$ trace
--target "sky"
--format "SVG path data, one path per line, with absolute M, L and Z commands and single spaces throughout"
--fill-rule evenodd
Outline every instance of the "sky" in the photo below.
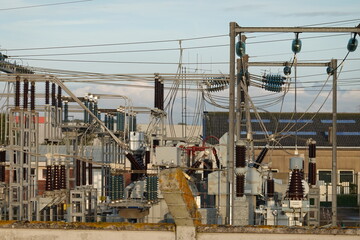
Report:
M 245 1 L 225 0 L 221 1 L 185 0 L 178 1 L 164 0 L 147 1 L 95 0 L 83 1 L 67 0 L 0 0 L 0 44 L 1 52 L 10 56 L 12 61 L 25 66 L 109 74 L 177 73 L 180 56 L 179 46 L 183 47 L 182 61 L 186 67 L 188 72 L 207 73 L 229 73 L 229 47 L 229 22 L 236 21 L 240 26 L 249 27 L 305 26 L 310 25 L 329 27 L 356 27 L 360 22 L 360 1 L 351 0 L 339 1 L 329 0 L 307 1 L 273 1 L 261 0 Z M 293 57 L 290 46 L 295 33 L 252 33 L 247 35 L 246 52 L 252 61 L 291 61 Z M 303 32 L 300 36 L 303 44 L 301 52 L 297 56 L 298 61 L 317 62 L 327 62 L 333 58 L 342 60 L 347 53 L 346 46 L 351 34 L 340 35 L 332 34 L 326 37 L 321 33 L 307 34 Z M 329 92 L 329 86 L 321 93 L 316 86 L 320 86 L 327 80 L 326 69 L 320 68 L 303 68 L 297 67 L 297 111 L 317 111 L 323 103 Z M 360 81 L 359 77 L 360 65 L 360 48 L 349 55 L 342 68 L 339 77 L 338 112 L 360 112 Z M 153 93 L 151 89 L 77 84 L 68 85 L 76 95 L 81 96 L 89 92 L 120 94 L 130 97 L 135 106 L 153 107 Z M 282 108 L 279 104 L 265 110 L 274 111 L 293 111 L 295 104 L 293 91 L 289 91 Z M 249 68 L 249 73 L 260 75 L 265 73 L 282 74 L 282 68 L 265 66 Z M 259 88 L 249 88 L 256 104 L 271 93 Z M 194 96 L 189 95 L 187 112 L 196 111 Z M 331 111 L 331 95 L 321 109 L 321 111 Z M 79 47 L 29 50 L 35 48 L 41 48 L 92 45 L 92 47 Z M 44 54 L 64 54 L 77 53 L 77 55 L 51 56 Z M 205 110 L 214 111 L 219 109 L 208 104 Z M 215 94 L 225 98 L 229 92 L 224 91 Z M 175 40 L 166 42 L 148 43 L 162 40 Z M 155 49 L 173 49 L 161 51 L 148 51 Z M 95 46 L 93 45 L 114 44 L 110 46 Z M 118 43 L 138 43 L 122 45 Z M 315 99 L 316 93 L 320 96 Z M 119 104 L 111 102 L 106 104 Z

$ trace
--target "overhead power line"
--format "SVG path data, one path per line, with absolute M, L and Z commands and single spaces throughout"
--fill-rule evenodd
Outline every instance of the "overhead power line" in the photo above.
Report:
M 161 40 L 143 41 L 132 42 L 112 43 L 97 44 L 79 45 L 60 46 L 44 47 L 25 48 L 11 49 L 2 49 L 0 50 L 13 51 L 22 51 L 41 50 L 58 49 L 79 48 L 98 47 L 115 46 L 126 45 L 147 44 L 161 43 L 170 42 L 189 41 L 196 40 L 213 38 L 217 38 L 221 37 L 228 36 L 227 34 L 221 34 L 223 35 L 218 35 L 206 36 L 190 38 L 176 39 Z
M 4 8 L 0 8 L 0 11 L 17 10 L 20 9 L 24 9 L 33 8 L 42 7 L 58 5 L 71 4 L 83 2 L 88 2 L 93 0 L 77 0 L 79 1 L 62 2 L 55 3 L 43 4 L 38 5 L 22 6 L 18 7 Z
M 49 61 L 68 62 L 87 63 L 105 63 L 124 64 L 142 64 L 167 65 L 177 65 L 180 63 L 176 62 L 156 62 L 136 61 L 122 61 L 102 60 L 86 60 L 80 59 L 76 60 L 72 59 L 54 59 L 34 58 L 21 58 L 22 60 L 35 61 Z M 187 62 L 189 63 L 183 62 L 182 65 L 186 65 L 203 64 L 201 65 L 210 64 L 208 65 L 215 64 L 229 64 L 229 62 Z

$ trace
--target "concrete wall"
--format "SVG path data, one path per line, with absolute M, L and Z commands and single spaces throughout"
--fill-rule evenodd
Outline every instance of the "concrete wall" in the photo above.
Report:
M 50 222 L 32 222 L 10 221 L 0 221 L 0 240 L 66 240 L 109 240 L 113 239 L 132 240 L 178 240 L 182 239 L 187 240 L 216 240 L 220 239 L 233 240 L 260 240 L 279 240 L 283 239 L 290 240 L 328 240 L 343 239 L 345 240 L 360 239 L 360 228 L 318 228 L 296 227 L 275 227 L 261 226 L 255 227 L 249 226 L 243 227 L 239 226 L 219 225 L 200 225 L 195 228 L 185 227 L 191 229 L 180 229 L 176 232 L 177 227 L 173 224 L 141 224 L 119 223 L 72 223 Z M 196 237 L 184 237 L 188 231 L 195 233 L 196 228 Z
M 131 231 L 123 230 L 119 231 L 113 230 L 77 230 L 55 229 L 4 229 L 3 227 L 0 231 L 0 240 L 63 240 L 105 240 L 115 239 L 130 240 L 144 239 L 147 240 L 176 240 L 176 233 L 171 231 Z M 280 239 L 289 240 L 343 240 L 356 240 L 360 239 L 360 235 L 329 235 L 307 234 L 275 234 L 253 233 L 211 233 L 208 232 L 204 233 L 197 233 L 196 240 L 217 240 L 221 239 L 232 240 L 282 240 Z
M 106 240 L 114 239 L 131 240 L 141 239 L 148 240 L 170 240 L 175 239 L 175 232 L 157 231 L 122 231 L 100 230 L 71 230 L 49 229 L 0 229 L 0 240 L 63 240 Z

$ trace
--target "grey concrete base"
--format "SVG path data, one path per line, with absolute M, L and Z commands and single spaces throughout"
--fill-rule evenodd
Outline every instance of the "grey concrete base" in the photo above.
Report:
M 196 240 L 196 231 L 195 227 L 189 226 L 177 226 L 176 229 L 176 240 Z

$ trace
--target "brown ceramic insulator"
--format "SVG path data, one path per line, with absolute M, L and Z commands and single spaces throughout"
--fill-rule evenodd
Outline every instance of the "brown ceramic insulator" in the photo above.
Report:
M 50 91 L 50 85 L 49 81 L 46 81 L 45 84 L 45 104 L 48 105 L 49 105 Z
M 35 81 L 33 81 L 31 82 L 30 95 L 30 100 L 31 98 L 30 104 L 30 108 L 31 110 L 35 110 Z
M 46 177 L 45 190 L 48 191 L 52 191 L 53 189 L 52 173 L 52 168 L 49 164 L 47 167 L 46 165 Z
M 52 83 L 51 92 L 51 96 L 52 102 L 51 104 L 54 108 L 56 105 L 56 87 L 55 83 Z
M 274 184 L 274 179 L 268 179 L 267 182 L 267 194 L 268 198 L 273 198 L 274 196 L 275 185 Z
M 18 107 L 16 108 L 20 107 L 20 77 L 18 76 L 16 77 L 15 88 L 15 107 Z
M 1 182 L 5 182 L 5 169 L 6 155 L 6 151 L 0 151 L 0 165 L 1 163 L 0 168 L 0 180 Z
M 5 166 L 4 165 L 0 165 L 0 182 L 5 182 Z
M 192 164 L 191 169 L 188 169 L 186 172 L 187 175 L 193 175 L 196 171 L 197 167 L 198 169 L 201 164 L 201 162 L 202 161 L 198 160 Z
M 151 163 L 150 162 L 150 151 L 147 150 L 145 153 L 145 165 L 146 163 L 145 167 L 147 167 L 147 164 Z
M 240 145 L 236 145 L 235 150 L 235 154 L 236 166 L 237 168 L 241 167 L 242 168 L 246 166 L 246 146 Z
M 287 198 L 291 200 L 302 200 L 304 195 L 304 189 L 302 183 L 302 175 L 299 169 L 294 169 L 293 171 L 292 169 L 291 180 L 290 178 L 289 188 L 287 194 Z
M 27 79 L 24 79 L 23 88 L 23 108 L 26 109 L 28 108 L 28 97 L 29 87 L 29 83 Z
M 81 176 L 80 175 L 81 171 L 80 160 L 77 159 L 75 164 L 76 166 L 75 165 L 76 171 L 75 178 L 76 186 L 80 186 L 81 182 L 80 180 Z
M 57 100 L 57 106 L 60 108 L 62 108 L 62 89 L 59 85 L 58 87 Z
M 255 161 L 255 163 L 254 167 L 257 169 L 259 168 L 265 157 L 268 151 L 268 147 L 266 145 L 266 147 L 262 149 L 262 150 Z
M 240 98 L 241 103 L 244 103 L 245 101 L 245 93 L 243 89 L 241 89 L 241 93 Z
M 60 188 L 60 176 L 59 165 L 54 165 L 53 172 L 54 170 L 53 175 L 53 189 L 55 190 L 59 190 Z
M 86 185 L 86 181 L 87 183 L 86 178 L 86 162 L 83 161 L 81 164 L 82 166 L 82 185 Z
M 316 163 L 310 162 L 309 165 L 308 181 L 309 184 L 312 185 L 316 185 Z
M 216 152 L 215 148 L 213 148 L 213 153 L 215 157 L 216 163 L 217 168 L 220 169 L 220 160 L 217 154 L 217 150 Z
M 160 82 L 159 89 L 160 87 L 159 94 L 159 109 L 164 110 L 164 84 Z
M 27 159 L 28 155 L 27 152 L 23 152 L 23 163 L 26 164 L 27 163 Z
M 66 170 L 65 165 L 60 165 L 60 189 L 66 189 Z
M 129 153 L 128 153 L 125 155 L 128 160 L 130 161 L 134 168 L 133 170 L 144 170 L 144 167 L 140 165 L 140 164 L 135 158 L 133 154 Z
M 2 163 L 6 162 L 6 151 L 0 151 L 0 163 Z
M 93 165 L 94 164 L 90 163 L 88 165 L 88 179 L 89 185 L 92 185 L 93 183 Z
M 245 180 L 245 176 L 243 175 L 240 175 L 236 176 L 236 197 L 242 197 L 244 196 Z
M 208 178 L 208 174 L 212 172 L 213 172 L 213 164 L 211 160 L 205 159 L 204 162 L 203 167 L 204 165 L 204 171 L 203 178 Z
M 309 158 L 316 158 L 316 144 L 312 143 L 310 144 L 309 145 Z
M 154 106 L 155 108 L 159 108 L 159 89 L 158 91 L 159 87 L 159 81 L 158 77 L 155 77 L 155 79 L 154 86 L 155 84 L 154 91 Z

